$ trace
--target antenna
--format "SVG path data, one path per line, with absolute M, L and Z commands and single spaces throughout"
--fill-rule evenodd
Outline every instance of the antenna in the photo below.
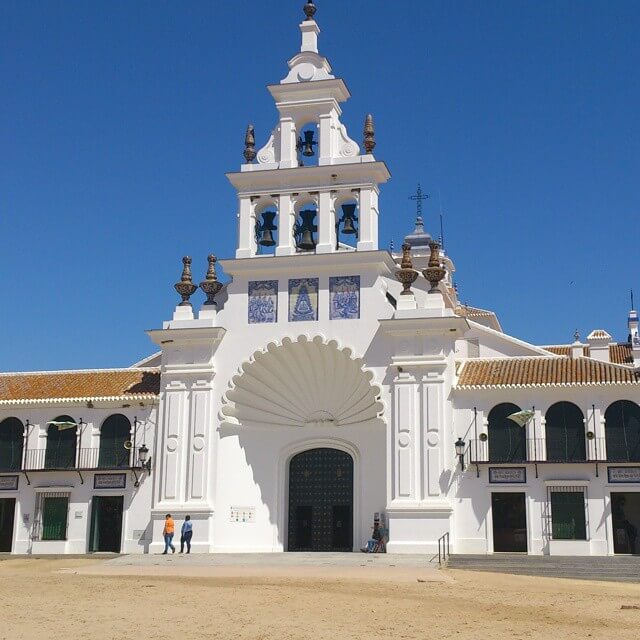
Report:
M 630 291 L 631 305 L 631 309 L 633 310 L 635 309 L 634 302 L 634 293 L 632 288 Z
M 439 212 L 440 222 L 440 241 L 442 249 L 444 250 L 444 226 L 443 221 L 442 202 L 440 188 L 438 191 L 439 204 L 440 214 Z

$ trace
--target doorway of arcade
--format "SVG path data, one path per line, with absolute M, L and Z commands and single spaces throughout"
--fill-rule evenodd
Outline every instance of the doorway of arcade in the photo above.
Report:
M 640 532 L 640 492 L 615 492 L 611 491 L 611 504 L 613 535 L 614 554 L 640 554 L 640 540 L 637 539 Z
M 348 552 L 353 550 L 353 458 L 348 454 L 340 450 L 328 448 L 317 448 L 300 453 L 292 458 L 289 465 L 288 551 L 341 551 Z
M 528 551 L 527 540 L 526 503 L 524 492 L 493 492 L 492 497 L 493 552 L 521 552 L 525 553 Z
M 105 552 L 120 553 L 121 549 L 122 524 L 123 516 L 123 496 L 93 496 L 89 550 L 91 552 Z
M 16 502 L 15 498 L 2 498 L 0 501 L 0 552 L 11 552 L 12 548 L 15 508 Z

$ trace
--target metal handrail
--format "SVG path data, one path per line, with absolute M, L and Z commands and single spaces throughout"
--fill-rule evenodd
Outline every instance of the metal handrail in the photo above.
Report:
M 447 561 L 450 557 L 450 536 L 448 531 L 438 539 L 438 561 L 441 566 L 443 561 Z

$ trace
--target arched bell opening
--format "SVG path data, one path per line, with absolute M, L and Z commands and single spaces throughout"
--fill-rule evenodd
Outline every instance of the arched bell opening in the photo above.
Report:
M 255 234 L 258 255 L 270 254 L 274 254 L 278 243 L 278 209 L 273 203 L 260 205 L 256 210 L 255 219 Z
M 334 205 L 335 219 L 336 243 L 336 250 L 347 249 L 355 249 L 359 235 L 359 223 L 360 217 L 359 204 L 357 199 L 354 195 L 350 194 L 337 199 Z
M 311 196 L 300 198 L 294 207 L 295 215 L 295 220 L 293 228 L 293 233 L 297 250 L 301 252 L 310 252 L 315 251 L 318 241 L 318 207 L 317 203 Z
M 296 149 L 299 166 L 317 166 L 319 155 L 319 128 L 317 122 L 312 121 L 298 126 L 296 138 Z

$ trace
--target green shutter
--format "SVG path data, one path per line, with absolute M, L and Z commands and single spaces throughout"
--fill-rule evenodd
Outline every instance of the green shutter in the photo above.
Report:
M 551 499 L 552 523 L 552 538 L 555 540 L 586 540 L 586 524 L 584 494 L 582 491 L 552 491 L 550 495 Z
M 42 522 L 42 540 L 66 540 L 66 534 L 69 498 L 65 497 L 43 497 Z

